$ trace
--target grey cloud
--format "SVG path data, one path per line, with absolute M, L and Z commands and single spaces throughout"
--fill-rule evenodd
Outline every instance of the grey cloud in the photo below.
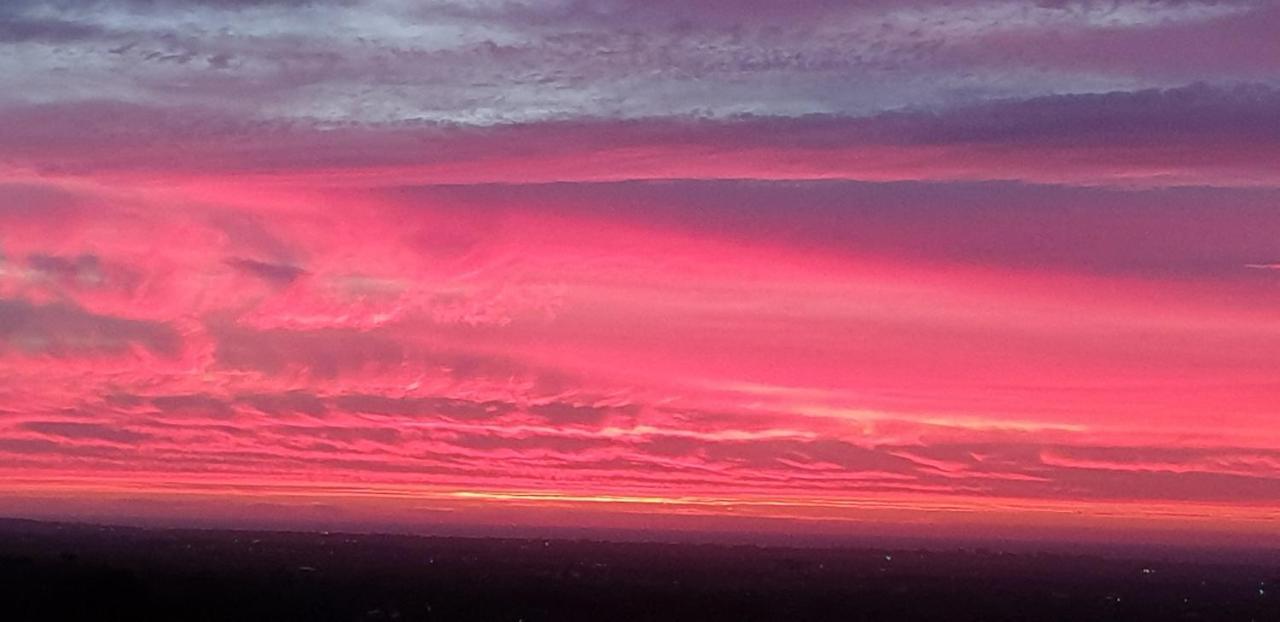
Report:
M 120 293 L 130 293 L 141 283 L 141 276 L 137 267 L 104 260 L 93 254 L 83 253 L 73 256 L 66 256 L 37 253 L 26 256 L 26 265 L 30 272 L 49 284 L 56 285 L 58 289 L 71 291 L 84 290 L 105 290 Z
M 314 416 L 323 416 L 329 408 L 321 398 L 303 391 L 292 391 L 284 393 L 269 393 L 247 394 L 236 396 L 235 400 L 268 415 L 278 415 L 298 413 Z
M 194 416 L 221 418 L 229 417 L 234 413 L 229 403 L 221 399 L 211 396 L 199 394 L 187 394 L 185 395 L 172 395 L 152 397 L 150 401 L 158 409 L 168 415 Z
M 403 189 L 389 194 L 409 200 L 432 200 L 465 206 L 536 204 L 541 209 L 585 216 L 607 213 L 609 217 L 646 226 L 659 225 L 702 236 L 721 237 L 748 244 L 780 244 L 862 256 L 870 254 L 953 263 L 1021 267 L 1033 265 L 1079 273 L 1141 275 L 1163 278 L 1261 279 L 1268 271 L 1241 268 L 1273 253 L 1280 233 L 1279 193 L 1269 189 L 1166 188 L 1146 191 L 1043 186 L 1015 183 L 962 183 L 754 182 L 709 180 L 672 182 L 665 181 Z
M 1097 90 L 1140 83 L 1149 86 L 1238 75 L 1183 69 L 1186 63 L 1162 62 L 1171 79 L 1145 81 L 1107 73 L 1108 58 L 1091 61 L 1100 71 L 1009 72 L 984 38 L 946 28 L 962 15 L 1003 34 L 998 18 L 975 9 L 1003 4 L 978 0 L 921 3 L 828 1 L 588 2 L 421 3 L 408 7 L 397 3 L 218 0 L 135 0 L 128 2 L 25 2 L 10 10 L 8 38 L 57 40 L 68 46 L 85 37 L 75 51 L 97 61 L 67 68 L 73 77 L 97 83 L 114 74 L 127 76 L 124 99 L 203 105 L 225 111 L 251 110 L 256 117 L 321 118 L 329 121 L 426 119 L 484 123 L 587 117 L 645 117 L 662 114 L 730 116 L 746 113 L 790 115 L 810 113 L 861 114 L 913 104 L 941 105 L 991 96 Z M 1102 3 L 1074 2 L 1024 12 L 1053 14 L 1048 26 L 1100 31 L 1091 19 L 1106 10 Z M 334 11 L 315 19 L 280 20 L 281 33 L 237 27 L 238 10 L 263 7 L 289 11 Z M 53 55 L 46 64 L 9 78 L 36 91 L 30 101 L 60 99 L 52 93 L 74 93 L 40 78 L 59 63 Z M 219 11 L 222 27 L 194 28 L 183 15 L 194 8 Z M 1064 46 L 1057 38 L 1031 27 L 1032 45 L 1053 49 Z M 1125 2 L 1134 14 L 1187 3 Z M 357 36 L 347 37 L 316 25 L 342 18 Z M 1210 35 L 1230 36 L 1230 29 L 1202 19 L 1194 24 Z M 52 10 L 58 18 L 23 17 L 23 6 Z M 1268 48 L 1234 49 L 1232 57 L 1246 58 Z M 95 10 L 126 13 L 112 20 L 95 20 Z M 150 21 L 135 23 L 128 14 L 146 13 Z M 1158 20 L 1144 29 L 1161 32 L 1166 26 Z M 979 53 L 964 50 L 977 38 Z
M 886 114 L 880 117 L 875 133 L 886 139 L 897 136 L 922 144 L 948 144 L 978 142 L 1003 143 L 1019 142 L 1045 145 L 1098 144 L 1104 141 L 1159 141 L 1191 135 L 1209 136 L 1219 140 L 1229 137 L 1280 140 L 1280 116 L 1274 113 L 1280 105 L 1280 90 L 1264 84 L 1244 84 L 1225 86 L 1197 83 L 1177 88 L 1046 96 L 1019 101 L 1009 100 L 956 108 L 938 113 L 911 112 Z
M 79 212 L 86 205 L 83 197 L 52 184 L 24 183 L 0 183 L 0 223 L 10 219 L 16 221 L 35 218 L 66 219 Z M 4 115 L 0 113 L 0 126 L 4 125 Z M 0 144 L 5 139 L 0 136 Z
M 251 393 L 224 397 L 210 394 L 163 395 L 144 398 L 118 394 L 110 397 L 109 403 L 134 408 L 145 400 L 165 414 L 207 416 L 221 419 L 231 416 L 238 407 L 246 406 L 267 415 L 277 416 L 303 414 L 315 417 L 323 417 L 332 411 L 402 417 L 443 418 L 464 421 L 494 419 L 520 410 L 516 404 L 500 400 L 473 400 L 440 396 L 425 397 L 384 395 L 368 393 L 353 393 L 324 397 L 300 390 L 279 393 Z M 637 407 L 601 407 L 559 402 L 526 408 L 528 413 L 543 417 L 556 424 L 599 424 L 610 414 L 618 413 L 635 415 Z
M 739 116 L 725 120 L 674 115 L 641 120 L 591 119 L 480 127 L 457 126 L 427 122 L 351 124 L 336 128 L 313 122 L 262 121 L 205 108 L 154 107 L 103 102 L 10 107 L 0 112 L 0 146 L 12 161 L 41 170 L 88 173 L 132 169 L 266 173 L 271 172 L 470 164 L 509 156 L 514 143 L 529 157 L 588 158 L 600 151 L 686 147 L 726 153 L 773 148 L 806 152 L 854 149 L 867 146 L 955 146 L 990 149 L 996 154 L 1020 150 L 1033 158 L 1065 148 L 1106 148 L 1129 153 L 1140 147 L 1154 147 L 1179 166 L 1206 167 L 1210 165 L 1188 154 L 1227 144 L 1240 153 L 1261 157 L 1280 148 L 1280 123 L 1273 111 L 1280 106 L 1280 90 L 1265 84 L 1222 85 L 1194 84 L 1177 88 L 1004 100 L 981 104 L 900 111 L 869 115 Z M 263 263 L 295 266 L 287 250 L 260 233 Z M 253 222 L 228 221 L 222 225 L 243 234 L 249 244 Z M 1249 172 L 1261 165 L 1243 161 L 1228 163 Z M 491 181 L 507 181 L 502 172 L 494 172 Z
M 225 233 L 235 244 L 237 248 L 245 249 L 253 254 L 268 257 L 260 263 L 290 266 L 296 265 L 295 250 L 292 245 L 274 233 L 264 224 L 259 216 L 244 212 L 225 212 L 219 211 L 207 215 L 210 225 Z M 228 120 L 226 124 L 216 123 L 217 128 L 210 128 L 209 135 L 224 135 L 233 140 L 251 140 L 256 132 L 252 127 L 235 124 Z M 133 125 L 127 120 L 124 125 Z M 276 135 L 273 140 L 280 139 Z
M 72 13 L 101 9 L 105 7 L 126 8 L 137 10 L 167 10 L 198 7 L 205 7 L 232 10 L 272 6 L 293 7 L 320 5 L 348 6 L 357 4 L 362 0 L 6 0 L 7 7 L 3 13 L 30 13 L 33 9 L 58 11 Z
M 614 409 L 607 407 L 600 407 L 591 405 L 560 402 L 530 406 L 527 410 L 531 413 L 545 418 L 549 421 L 556 424 L 600 424 Z
M 1132 499 L 1218 501 L 1263 501 L 1280 495 L 1280 477 L 1263 469 L 1254 474 L 1244 473 L 1249 462 L 1240 457 L 1266 458 L 1280 464 L 1280 455 L 1273 451 L 1226 447 L 1204 448 L 1067 446 L 1026 443 L 980 443 L 928 445 L 882 449 L 895 453 L 900 452 L 959 465 L 961 470 L 946 477 L 924 468 L 918 472 L 922 479 L 939 484 L 976 483 L 997 494 L 1038 498 Z M 1032 480 L 984 479 L 988 475 L 1032 476 Z
M 73 258 L 42 254 L 33 254 L 26 259 L 30 268 L 43 274 L 56 278 L 65 282 L 83 282 L 101 279 L 102 269 L 101 262 L 96 255 L 83 254 Z
M 227 259 L 228 264 L 236 269 L 274 285 L 283 287 L 290 284 L 308 272 L 298 267 L 291 265 L 239 258 Z
M 487 451 L 509 449 L 517 451 L 528 450 L 544 450 L 565 453 L 575 453 L 597 449 L 606 449 L 615 445 L 614 441 L 597 439 L 550 436 L 537 436 L 511 437 L 491 435 L 465 434 L 449 441 L 450 445 Z
M 134 444 L 153 438 L 151 435 L 105 424 L 63 421 L 32 421 L 20 425 L 24 429 L 43 434 L 73 439 L 102 440 L 120 444 Z
M 814 461 L 835 464 L 850 471 L 881 471 L 897 473 L 913 473 L 917 468 L 916 464 L 882 449 L 863 448 L 844 441 L 832 439 L 806 440 L 778 439 L 728 441 L 691 445 L 699 456 L 710 462 L 728 462 L 746 468 L 775 468 L 779 466 L 779 458 L 802 462 Z M 669 454 L 679 450 L 679 444 L 660 447 L 660 452 Z
M 1232 474 L 1201 472 L 1134 472 L 1103 469 L 1059 468 L 1051 471 L 1051 484 L 1031 487 L 1036 493 L 1047 496 L 1066 495 L 1077 497 L 1128 500 L 1136 498 L 1187 501 L 1232 501 L 1271 502 L 1280 497 L 1280 478 L 1262 478 Z
M 367 331 L 339 328 L 308 330 L 255 330 L 218 320 L 209 323 L 208 330 L 215 343 L 215 358 L 218 366 L 276 374 L 290 370 L 304 372 L 317 378 L 332 378 L 348 373 L 396 368 L 406 365 L 421 369 L 445 373 L 457 379 L 507 379 L 519 377 L 531 379 L 542 393 L 552 393 L 569 382 L 569 377 L 554 370 L 528 365 L 517 359 L 452 349 L 434 349 L 421 341 L 405 338 L 394 330 L 384 329 Z
M 70 20 L 43 18 L 33 18 L 14 16 L 6 16 L 0 12 L 0 43 L 46 42 L 59 43 L 78 41 L 99 37 L 106 33 L 103 29 L 95 26 Z
M 168 325 L 95 314 L 68 303 L 33 304 L 25 300 L 0 300 L 0 343 L 17 350 L 65 357 L 86 354 L 119 354 L 136 345 L 145 348 L 158 355 L 175 356 L 180 350 L 181 340 L 177 332 Z
M 402 434 L 399 430 L 388 427 L 347 427 L 325 426 L 278 426 L 270 429 L 274 432 L 294 437 L 309 438 L 319 438 L 346 443 L 358 441 L 369 441 L 389 445 L 401 440 Z
M 386 367 L 397 365 L 405 359 L 405 348 L 395 340 L 353 330 L 339 329 L 300 332 L 279 330 L 257 331 L 226 325 L 214 325 L 209 328 L 216 342 L 216 359 L 220 365 L 232 368 L 257 370 L 265 373 L 276 374 L 292 369 L 302 369 L 317 377 L 333 378 L 345 371 L 351 371 L 369 366 Z
M 691 456 L 700 454 L 707 443 L 696 439 L 686 437 L 658 435 L 647 439 L 636 446 L 641 450 L 650 454 L 662 456 Z
M 44 455 L 54 455 L 93 458 L 116 458 L 122 456 L 129 450 L 125 448 L 100 445 L 89 446 L 81 444 L 60 443 L 45 439 L 31 438 L 0 438 L 0 452 L 5 453 L 37 456 Z
M 475 401 L 437 397 L 416 398 L 412 397 L 393 397 L 365 394 L 350 394 L 334 397 L 333 402 L 336 408 L 353 412 L 385 415 L 430 417 L 441 416 L 452 419 L 468 420 L 493 418 L 511 412 L 515 407 L 510 403 L 498 401 Z

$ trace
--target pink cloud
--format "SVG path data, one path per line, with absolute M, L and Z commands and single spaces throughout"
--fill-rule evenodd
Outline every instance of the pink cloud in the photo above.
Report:
M 1092 525 L 1151 516 L 1184 527 L 1215 519 L 1220 529 L 1249 531 L 1268 515 L 1262 505 L 1280 493 L 1273 419 L 1277 342 L 1271 281 L 1238 267 L 1269 249 L 1277 228 L 1270 189 L 1089 189 L 1001 184 L 849 184 L 742 181 L 369 189 L 359 182 L 311 205 L 310 173 L 296 180 L 239 177 L 235 191 L 203 194 L 171 211 L 138 208 L 177 197 L 173 187 L 149 188 L 95 176 L 91 183 L 23 187 L 18 197 L 74 195 L 77 202 L 7 214 L 0 341 L 10 383 L 0 388 L 0 452 L 13 504 L 30 495 L 96 498 L 104 509 L 120 497 L 255 500 L 309 499 L 393 519 L 415 504 L 434 504 L 472 521 L 513 505 L 539 512 L 571 508 L 625 525 L 631 514 L 661 508 L 710 520 L 862 521 L 912 515 L 1029 525 L 1060 524 L 1060 513 Z M 502 321 L 464 321 L 473 314 Z

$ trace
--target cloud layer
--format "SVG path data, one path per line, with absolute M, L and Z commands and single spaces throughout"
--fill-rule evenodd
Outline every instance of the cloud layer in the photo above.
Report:
M 4 511 L 164 516 L 163 503 L 227 518 L 312 512 L 375 524 L 459 521 L 689 527 L 903 525 L 974 530 L 1171 529 L 1254 535 L 1279 518 L 1280 296 L 1280 128 L 1275 6 L 1262 2 L 734 2 L 481 2 L 152 0 L 79 2 L 22 0 L 0 9 L 0 466 Z

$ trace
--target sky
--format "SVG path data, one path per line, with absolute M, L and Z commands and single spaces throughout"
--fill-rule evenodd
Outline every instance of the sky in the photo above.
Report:
M 0 5 L 0 479 L 0 513 L 14 516 L 435 529 L 451 524 L 842 536 L 872 534 L 1280 544 L 1280 38 L 1280 4 L 1261 0 L 594 0 L 10 0 Z

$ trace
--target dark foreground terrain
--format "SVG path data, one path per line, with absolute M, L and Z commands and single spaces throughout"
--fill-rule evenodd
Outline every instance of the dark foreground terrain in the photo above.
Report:
M 948 552 L 787 548 L 692 544 L 628 544 L 579 541 L 417 537 L 388 535 L 142 529 L 0 520 L 0 620 L 483 620 L 532 622 L 536 620 L 888 620 L 1079 620 L 1181 620 L 1280 621 L 1280 566 L 1257 561 L 1164 561 L 1039 554 L 1014 554 L 991 550 Z

